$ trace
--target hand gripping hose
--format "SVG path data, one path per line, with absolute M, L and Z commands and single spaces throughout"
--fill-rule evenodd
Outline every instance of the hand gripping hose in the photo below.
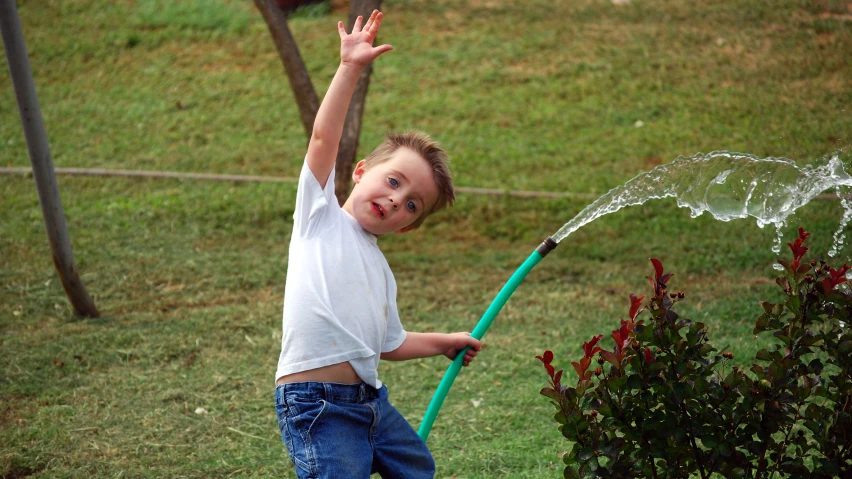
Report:
M 547 237 L 514 273 L 500 291 L 482 317 L 470 335 L 480 341 L 502 308 L 533 267 L 545 256 L 556 247 L 558 243 L 550 237 Z M 426 441 L 440 409 L 455 379 L 462 367 L 464 355 L 469 348 L 465 348 L 457 355 L 448 368 L 439 385 L 427 409 L 418 431 L 419 436 Z

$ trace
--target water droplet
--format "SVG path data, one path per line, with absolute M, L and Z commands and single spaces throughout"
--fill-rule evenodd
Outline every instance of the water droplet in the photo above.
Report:
M 780 224 L 776 224 L 776 238 L 771 250 L 775 254 L 779 254 L 781 250 L 781 247 L 783 239 L 783 233 L 782 228 Z
M 837 230 L 834 234 L 834 240 L 832 246 L 828 252 L 829 257 L 835 257 L 845 241 L 846 237 L 845 233 L 842 232 L 852 218 L 852 202 L 848 198 L 844 198 L 840 188 L 839 187 L 837 193 L 841 198 L 841 204 L 844 209 L 844 213 Z

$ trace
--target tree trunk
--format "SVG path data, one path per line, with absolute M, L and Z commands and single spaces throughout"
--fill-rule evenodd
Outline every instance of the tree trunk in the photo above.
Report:
M 319 103 L 317 95 L 295 41 L 288 27 L 285 15 L 277 4 L 275 0 L 254 0 L 255 4 L 260 11 L 269 29 L 287 75 L 299 109 L 302 123 L 308 138 L 310 138 Z
M 343 205 L 349 193 L 353 168 L 355 162 L 360 133 L 365 102 L 372 70 L 372 63 L 362 71 L 348 110 L 336 161 L 335 172 L 335 192 L 339 203 Z M 364 16 L 365 22 L 373 10 L 380 9 L 382 0 L 351 0 L 349 14 L 347 31 L 350 31 L 358 15 Z M 379 44 L 378 38 L 373 43 Z
M 31 70 L 15 0 L 0 0 L 0 33 L 2 37 L 30 158 L 54 263 L 63 286 L 76 314 L 91 317 L 98 317 L 99 313 L 79 276 L 74 264 L 73 255 L 50 153 L 49 146 Z

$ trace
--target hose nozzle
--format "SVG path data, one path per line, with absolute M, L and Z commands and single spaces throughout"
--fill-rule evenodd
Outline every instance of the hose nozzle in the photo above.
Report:
M 549 236 L 535 249 L 540 254 L 542 258 L 547 255 L 547 254 L 558 246 L 558 243 Z

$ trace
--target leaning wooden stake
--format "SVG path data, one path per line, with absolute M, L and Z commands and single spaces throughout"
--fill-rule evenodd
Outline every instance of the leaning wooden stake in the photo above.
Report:
M 15 0 L 0 0 L 0 29 L 26 140 L 34 177 L 43 214 L 54 263 L 63 286 L 76 314 L 96 318 L 99 314 L 74 265 L 72 250 L 57 185 L 45 129 L 36 92 Z

